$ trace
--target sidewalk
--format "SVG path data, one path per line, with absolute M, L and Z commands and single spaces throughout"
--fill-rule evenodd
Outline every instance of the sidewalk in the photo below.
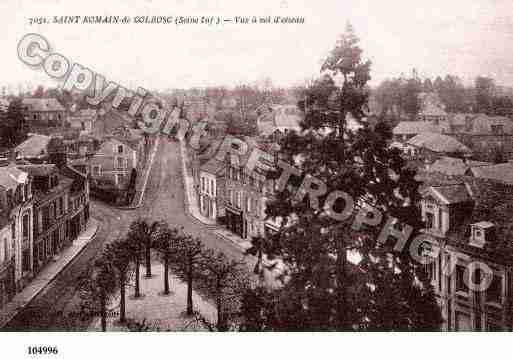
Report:
M 99 222 L 91 217 L 89 223 L 85 231 L 80 234 L 77 239 L 72 242 L 71 246 L 67 247 L 60 253 L 55 261 L 46 265 L 44 269 L 33 278 L 30 283 L 9 302 L 0 312 L 0 328 L 2 328 L 8 323 L 43 290 L 54 280 L 57 275 L 69 265 L 72 261 L 91 241 L 95 236 L 99 227 Z
M 208 226 L 213 226 L 217 227 L 216 221 L 205 217 L 201 214 L 199 208 L 198 203 L 199 203 L 196 192 L 194 189 L 194 184 L 193 177 L 189 174 L 186 163 L 187 157 L 187 151 L 183 139 L 180 143 L 180 157 L 182 164 L 182 173 L 184 185 L 185 193 L 185 207 L 188 213 L 197 220 L 204 224 Z
M 171 273 L 169 274 L 170 295 L 163 295 L 163 265 L 155 260 L 152 264 L 152 278 L 146 278 L 141 273 L 141 291 L 142 297 L 137 299 L 133 298 L 133 286 L 127 286 L 126 307 L 127 320 L 140 323 L 144 321 L 151 331 L 204 331 L 209 330 L 194 317 L 190 317 L 185 314 L 187 299 L 187 285 Z M 202 314 L 210 323 L 215 323 L 217 314 L 214 305 L 193 291 L 193 300 L 194 310 Z M 109 307 L 109 314 L 107 318 L 107 331 L 128 331 L 127 326 L 119 323 L 119 292 Z M 101 331 L 101 317 L 95 317 L 88 329 L 90 331 Z

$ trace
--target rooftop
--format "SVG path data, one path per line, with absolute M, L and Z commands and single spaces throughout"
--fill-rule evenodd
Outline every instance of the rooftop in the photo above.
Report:
M 22 100 L 22 104 L 27 107 L 29 111 L 39 112 L 60 111 L 65 111 L 65 108 L 59 103 L 57 99 L 53 98 L 26 98 Z
M 26 157 L 30 158 L 34 157 L 38 157 L 46 154 L 49 144 L 52 138 L 48 136 L 37 134 L 32 134 L 29 138 L 16 147 L 15 151 L 18 152 L 21 157 Z
M 450 136 L 444 135 L 437 133 L 428 133 L 421 133 L 410 139 L 407 143 L 414 146 L 428 149 L 428 150 L 439 153 L 471 153 L 471 150 L 466 146 L 461 143 L 457 140 Z
M 513 185 L 513 163 L 509 162 L 508 163 L 504 163 L 485 166 L 472 167 L 471 171 L 474 177 L 482 179 L 489 179 L 498 181 L 507 184 Z
M 422 121 L 401 121 L 393 130 L 393 134 L 397 135 L 410 134 L 418 134 L 426 132 L 441 133 L 441 129 L 435 125 L 430 122 Z

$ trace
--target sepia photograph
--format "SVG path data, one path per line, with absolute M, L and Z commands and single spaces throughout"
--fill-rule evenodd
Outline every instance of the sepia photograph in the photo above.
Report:
M 151 0 L 125 1 L 2 0 L 0 7 L 2 57 L 0 73 L 0 346 L 17 347 L 5 358 L 113 356 L 140 357 L 143 340 L 190 343 L 179 355 L 200 357 L 227 350 L 240 337 L 235 356 L 260 356 L 251 346 L 291 346 L 300 357 L 327 356 L 331 345 L 365 345 L 389 338 L 390 332 L 402 333 L 402 341 L 429 339 L 453 340 L 452 332 L 465 332 L 470 350 L 474 339 L 504 337 L 513 327 L 513 61 L 513 3 L 507 0 L 425 1 L 332 0 L 322 1 Z M 301 354 L 301 348 L 329 338 L 333 341 Z M 121 349 L 118 339 L 129 344 Z

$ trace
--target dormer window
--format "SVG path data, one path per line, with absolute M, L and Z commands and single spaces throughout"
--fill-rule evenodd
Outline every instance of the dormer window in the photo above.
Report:
M 469 244 L 479 248 L 483 248 L 485 244 L 489 241 L 493 239 L 494 233 L 494 224 L 490 222 L 483 221 L 481 222 L 475 223 L 471 225 L 470 238 Z

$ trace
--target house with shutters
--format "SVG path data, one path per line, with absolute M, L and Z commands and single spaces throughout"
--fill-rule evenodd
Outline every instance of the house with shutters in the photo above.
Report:
M 33 255 L 33 273 L 37 273 L 66 247 L 70 245 L 85 228 L 89 219 L 89 197 L 88 182 L 86 176 L 64 164 L 55 164 L 23 165 L 18 167 L 23 171 L 29 173 L 33 181 L 34 200 L 33 209 L 33 234 L 34 238 Z
M 103 143 L 95 154 L 91 158 L 89 162 L 92 180 L 100 186 L 104 184 L 111 185 L 119 189 L 124 189 L 128 184 L 132 170 L 137 168 L 138 164 L 138 150 L 130 145 L 126 142 L 114 138 L 110 138 Z

